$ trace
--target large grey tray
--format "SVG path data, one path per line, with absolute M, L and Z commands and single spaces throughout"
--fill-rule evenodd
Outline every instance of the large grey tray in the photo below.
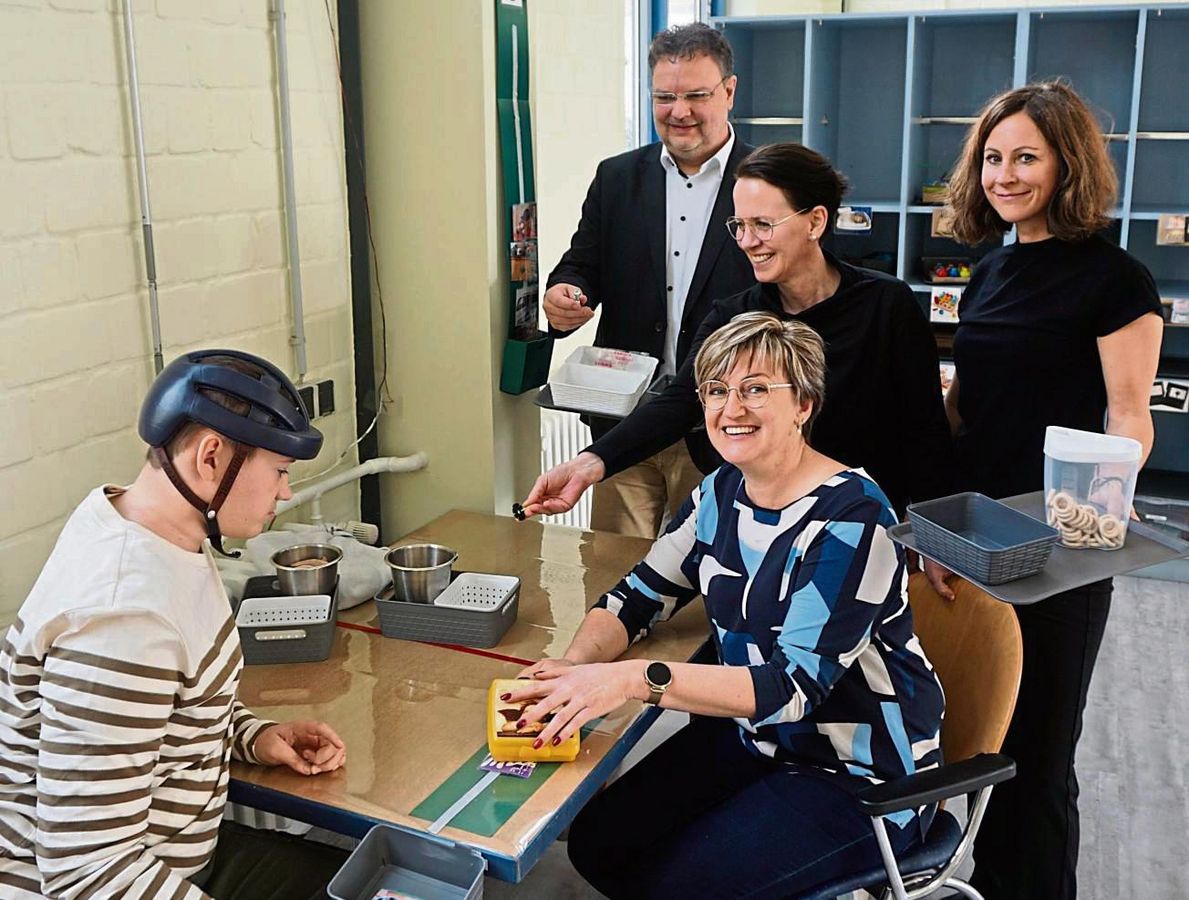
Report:
M 1124 547 L 1116 551 L 1076 550 L 1055 546 L 1044 569 L 1036 575 L 995 585 L 983 584 L 963 573 L 959 573 L 994 597 L 1015 605 L 1028 605 L 1073 588 L 1156 564 L 1189 556 L 1189 544 L 1148 525 L 1133 521 L 1129 524 Z M 1043 490 L 1004 499 L 1002 503 L 1044 522 Z M 914 539 L 910 524 L 904 523 L 889 529 L 889 537 L 907 547 L 921 553 Z

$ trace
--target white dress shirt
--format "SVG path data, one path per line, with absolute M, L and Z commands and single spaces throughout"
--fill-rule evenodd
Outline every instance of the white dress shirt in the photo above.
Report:
M 726 227 L 723 223 L 709 221 L 735 139 L 733 128 L 730 132 L 725 145 L 692 175 L 684 175 L 664 144 L 661 149 L 661 162 L 666 171 L 666 276 L 667 324 L 664 354 L 660 367 L 660 374 L 675 374 L 677 347 L 686 299 L 697 263 L 707 227 Z

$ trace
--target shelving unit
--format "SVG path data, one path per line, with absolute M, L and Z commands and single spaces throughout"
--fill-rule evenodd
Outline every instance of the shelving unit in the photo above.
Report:
M 1168 6 L 942 11 L 916 14 L 728 17 L 723 0 L 714 0 L 712 24 L 722 29 L 734 48 L 740 82 L 732 119 L 739 136 L 753 144 L 798 140 L 828 156 L 851 181 L 846 203 L 874 210 L 870 234 L 833 234 L 826 246 L 850 261 L 890 271 L 910 284 L 926 312 L 930 297 L 921 257 L 982 257 L 990 247 L 970 248 L 930 234 L 933 206 L 921 202 L 921 185 L 944 177 L 955 162 L 968 129 L 986 100 L 1007 87 L 1063 76 L 1090 102 L 1101 122 L 1120 181 L 1120 200 L 1107 235 L 1150 267 L 1163 297 L 1189 297 L 1189 248 L 1158 246 L 1155 241 L 1159 215 L 1189 215 L 1189 96 L 1182 79 L 1185 48 L 1189 46 L 1189 6 Z M 1141 482 L 1141 490 L 1189 501 L 1189 415 L 1156 411 L 1156 445 Z M 1159 376 L 1189 380 L 1189 329 L 1168 324 L 1165 331 Z M 935 331 L 943 357 L 949 353 L 954 325 L 936 324 Z

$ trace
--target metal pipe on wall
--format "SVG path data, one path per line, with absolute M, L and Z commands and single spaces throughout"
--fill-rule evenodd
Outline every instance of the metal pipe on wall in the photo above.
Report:
M 146 269 L 155 372 L 159 374 L 163 368 L 163 358 L 152 220 L 140 102 L 138 73 L 136 63 L 132 0 L 125 0 L 123 7 L 125 50 L 129 82 L 130 100 L 137 165 L 142 228 Z
M 292 317 L 291 345 L 294 346 L 299 384 L 307 375 L 307 367 L 300 258 L 298 239 L 297 204 L 292 161 L 293 152 L 288 79 L 288 60 L 284 0 L 274 0 L 271 14 L 275 24 L 276 46 L 275 53 L 278 83 L 278 105 L 280 117 L 282 162 L 286 229 L 289 270 L 289 288 Z

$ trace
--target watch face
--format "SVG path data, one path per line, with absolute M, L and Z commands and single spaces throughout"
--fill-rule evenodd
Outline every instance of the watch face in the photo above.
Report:
M 647 666 L 645 674 L 647 679 L 650 683 L 659 687 L 667 687 L 672 679 L 672 674 L 670 669 L 665 663 L 659 662 L 652 662 Z

